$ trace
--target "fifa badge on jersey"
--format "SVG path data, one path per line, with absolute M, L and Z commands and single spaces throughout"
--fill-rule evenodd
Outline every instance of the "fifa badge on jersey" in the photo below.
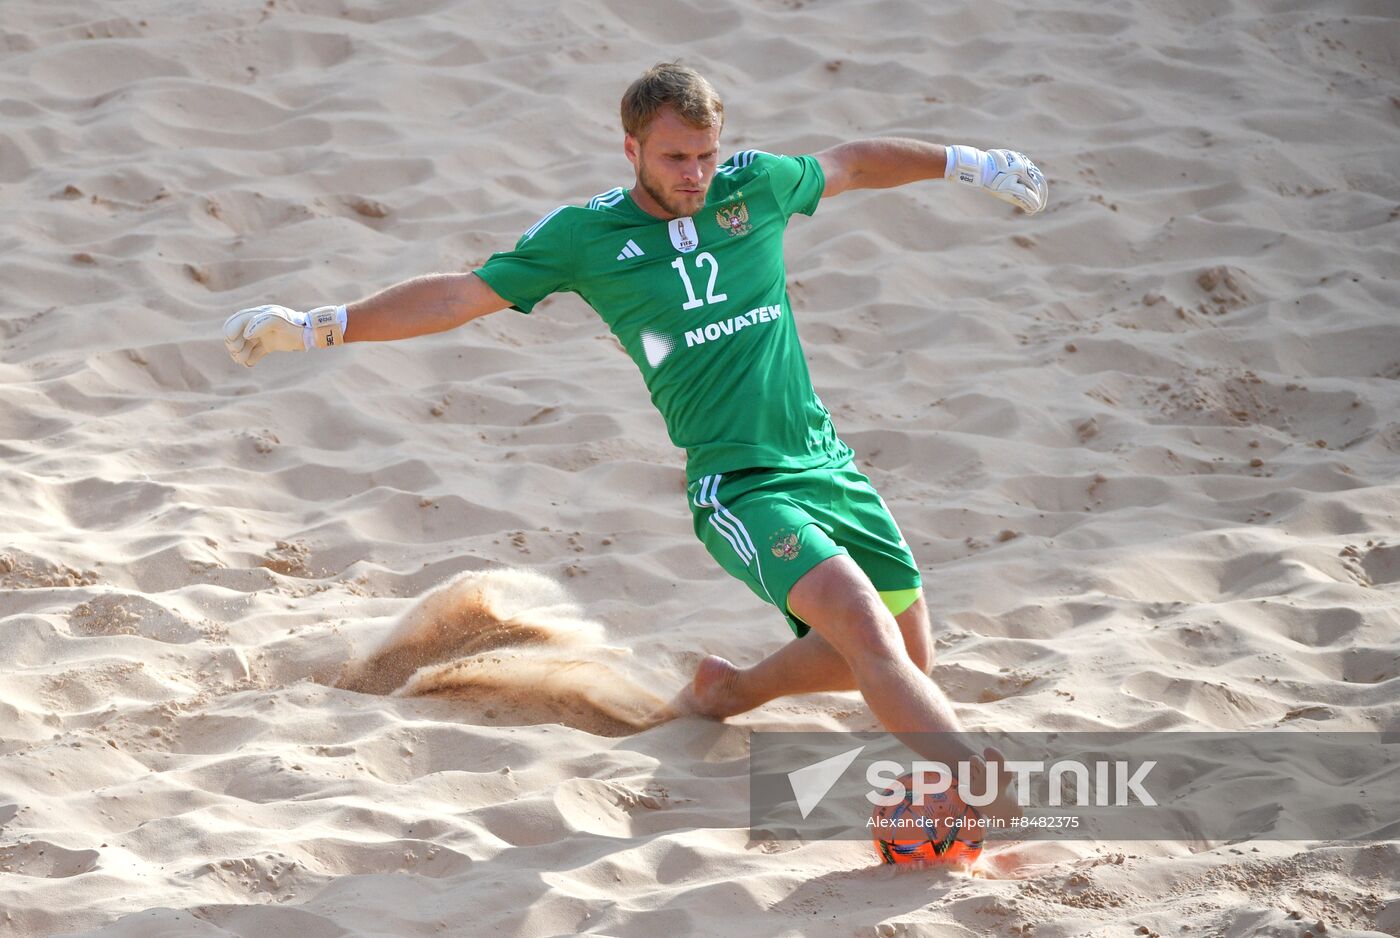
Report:
M 772 544 L 771 551 L 774 556 L 783 560 L 793 560 L 801 550 L 801 544 L 797 534 L 790 531 L 780 531 L 774 533 L 775 539 Z
M 697 227 L 692 217 L 684 217 L 671 220 L 668 225 L 671 240 L 675 248 L 682 253 L 691 253 L 698 247 L 698 232 Z
M 736 205 L 721 207 L 716 214 L 716 220 L 720 227 L 733 237 L 744 236 L 752 231 L 752 226 L 749 221 L 749 212 L 745 202 L 740 202 Z

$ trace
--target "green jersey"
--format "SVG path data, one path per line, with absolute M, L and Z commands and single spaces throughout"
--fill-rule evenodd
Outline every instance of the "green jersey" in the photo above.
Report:
M 525 313 L 551 292 L 576 292 L 600 315 L 638 367 L 674 444 L 686 450 L 688 480 L 744 468 L 808 468 L 846 459 L 851 452 L 836 435 L 829 414 L 814 391 L 795 327 L 786 288 L 782 238 L 792 213 L 813 214 L 826 183 L 821 169 L 812 156 L 788 157 L 748 149 L 718 167 L 703 208 L 693 216 L 663 221 L 641 210 L 626 189 L 617 188 L 594 197 L 586 206 L 560 206 L 527 230 L 512 251 L 495 254 L 475 273 L 503 298 Z

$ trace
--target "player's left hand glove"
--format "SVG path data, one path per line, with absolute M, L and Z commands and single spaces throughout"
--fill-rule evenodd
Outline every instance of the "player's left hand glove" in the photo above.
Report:
M 303 312 L 278 305 L 269 304 L 242 310 L 230 317 L 224 324 L 224 342 L 234 362 L 251 367 L 271 351 L 302 351 L 317 348 L 329 348 L 343 343 L 346 321 L 345 307 L 326 306 Z
M 983 151 L 968 145 L 947 146 L 945 178 L 986 190 L 993 196 L 1017 206 L 1028 214 L 1034 214 L 1044 209 L 1048 200 L 1048 183 L 1038 167 L 1022 153 L 1005 149 Z

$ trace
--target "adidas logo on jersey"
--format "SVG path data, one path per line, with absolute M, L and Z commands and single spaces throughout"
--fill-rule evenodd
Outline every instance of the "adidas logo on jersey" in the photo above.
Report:
M 632 240 L 629 239 L 621 252 L 617 255 L 616 260 L 623 260 L 644 255 L 644 251 Z

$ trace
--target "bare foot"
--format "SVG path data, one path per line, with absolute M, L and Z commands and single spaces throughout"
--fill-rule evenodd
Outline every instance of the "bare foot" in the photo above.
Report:
M 720 719 L 742 712 L 745 708 L 737 700 L 737 683 L 739 669 L 729 661 L 719 656 L 710 655 L 701 661 L 691 682 L 677 697 L 671 706 L 680 714 L 694 714 Z

